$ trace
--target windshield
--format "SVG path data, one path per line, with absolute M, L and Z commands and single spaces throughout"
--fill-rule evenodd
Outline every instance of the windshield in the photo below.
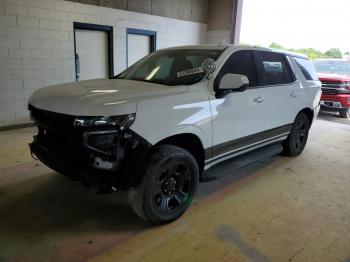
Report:
M 318 73 L 327 73 L 343 75 L 350 75 L 350 61 L 331 61 L 333 60 L 317 61 L 318 60 L 314 61 L 315 68 Z
M 163 50 L 153 53 L 139 61 L 114 78 L 142 81 L 168 85 L 191 85 L 201 80 L 205 76 L 205 72 L 203 71 L 202 64 L 205 59 L 210 58 L 217 60 L 222 51 L 223 50 L 207 49 L 175 49 L 171 50 Z

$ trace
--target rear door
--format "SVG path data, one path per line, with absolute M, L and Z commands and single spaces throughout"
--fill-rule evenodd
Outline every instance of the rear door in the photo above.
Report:
M 303 94 L 300 90 L 300 85 L 297 81 L 287 58 L 284 54 L 265 51 L 255 51 L 259 82 L 267 101 L 267 129 L 271 131 L 266 134 L 269 137 L 280 135 L 284 133 L 288 133 L 297 114 L 301 109 L 300 98 Z

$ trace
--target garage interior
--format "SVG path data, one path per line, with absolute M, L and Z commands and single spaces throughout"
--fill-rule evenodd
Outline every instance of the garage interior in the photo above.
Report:
M 162 227 L 153 227 L 137 217 L 128 206 L 125 193 L 98 195 L 94 188 L 86 188 L 80 183 L 75 183 L 59 175 L 31 157 L 28 145 L 36 131 L 30 121 L 27 108 L 28 97 L 37 89 L 56 84 L 114 76 L 149 53 L 159 49 L 173 46 L 206 43 L 239 43 L 243 0 L 84 0 L 74 1 L 52 0 L 0 0 L 0 261 L 247 261 L 350 261 L 350 126 L 348 121 L 337 123 L 323 119 L 317 119 L 311 128 L 309 141 L 303 154 L 296 158 L 277 156 L 234 171 L 230 170 L 230 160 L 215 167 L 210 171 L 225 174 L 223 178 L 211 182 L 201 183 L 191 208 L 178 220 Z

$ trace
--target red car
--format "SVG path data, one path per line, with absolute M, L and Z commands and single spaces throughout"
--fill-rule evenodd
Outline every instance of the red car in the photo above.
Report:
M 319 78 L 322 83 L 321 110 L 328 111 L 339 112 L 340 116 L 344 118 L 350 118 L 350 61 L 343 59 L 318 59 L 314 61 L 315 68 L 318 74 Z

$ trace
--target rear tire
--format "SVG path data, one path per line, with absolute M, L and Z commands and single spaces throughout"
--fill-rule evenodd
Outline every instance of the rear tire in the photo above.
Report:
M 294 122 L 290 133 L 287 139 L 284 141 L 283 146 L 283 154 L 289 156 L 296 156 L 300 155 L 303 151 L 305 147 L 308 137 L 310 125 L 310 121 L 305 113 L 299 113 L 296 118 Z
M 199 171 L 197 163 L 193 156 L 187 151 L 178 147 L 170 145 L 162 145 L 157 147 L 145 161 L 146 164 L 143 177 L 137 186 L 130 188 L 128 195 L 129 204 L 136 214 L 143 219 L 153 224 L 159 225 L 173 221 L 182 215 L 189 206 L 197 189 L 199 177 Z
M 347 108 L 349 109 L 339 111 L 340 117 L 343 118 L 350 118 L 350 108 Z

